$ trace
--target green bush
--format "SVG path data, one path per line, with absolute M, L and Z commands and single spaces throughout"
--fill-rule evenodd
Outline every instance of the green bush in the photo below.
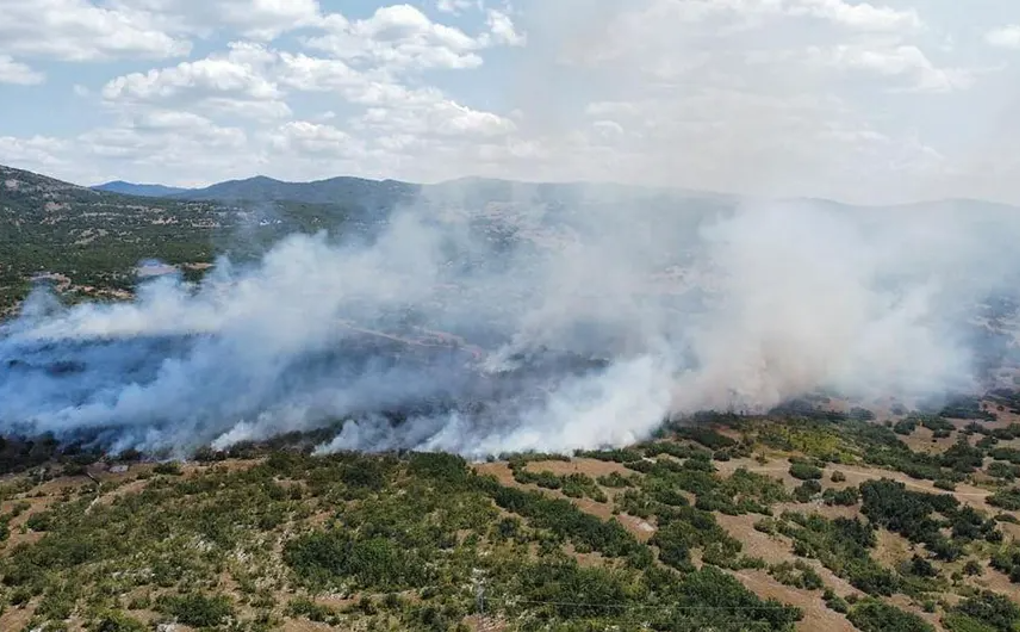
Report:
M 167 461 L 156 465 L 153 467 L 152 472 L 158 475 L 173 475 L 178 476 L 183 474 L 183 473 L 180 463 L 176 461 Z
M 823 492 L 822 499 L 825 504 L 830 505 L 850 506 L 856 504 L 860 498 L 860 491 L 855 487 L 848 487 L 842 490 L 838 490 L 831 488 L 827 489 Z
M 935 630 L 933 626 L 917 615 L 903 610 L 879 600 L 869 599 L 856 604 L 847 615 L 847 619 L 856 627 L 862 631 L 869 632 L 930 632 Z
M 615 471 L 607 475 L 599 476 L 597 479 L 598 484 L 611 488 L 621 488 L 633 486 L 632 480 Z
M 821 576 L 809 565 L 802 560 L 791 562 L 784 562 L 771 566 L 768 571 L 777 581 L 785 585 L 807 590 L 818 590 L 824 586 Z
M 986 501 L 989 505 L 1000 508 L 1012 511 L 1020 511 L 1020 488 L 1014 487 L 997 490 L 993 495 L 987 497 Z
M 943 620 L 944 625 L 951 631 L 999 631 L 1003 632 L 1020 631 L 1020 607 L 1006 596 L 989 591 L 981 591 L 976 595 L 966 598 L 949 610 Z
M 801 480 L 820 480 L 823 475 L 822 470 L 812 465 L 799 462 L 791 464 L 789 471 L 790 475 Z
M 144 623 L 119 610 L 109 610 L 101 613 L 91 620 L 86 626 L 90 631 L 99 632 L 143 632 L 148 631 L 148 626 Z
M 210 629 L 218 627 L 226 623 L 227 619 L 234 615 L 233 603 L 229 597 L 222 595 L 210 596 L 198 593 L 177 596 L 164 596 L 157 600 L 157 606 L 159 610 L 175 618 L 180 623 L 198 629 Z

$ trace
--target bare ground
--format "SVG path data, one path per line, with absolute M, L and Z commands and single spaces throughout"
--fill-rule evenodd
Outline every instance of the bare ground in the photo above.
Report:
M 798 607 L 804 612 L 804 618 L 795 625 L 795 630 L 816 632 L 827 631 L 854 631 L 853 627 L 844 616 L 827 608 L 820 596 L 820 592 L 807 591 L 781 584 L 763 571 L 751 570 L 744 570 L 739 572 L 732 572 L 747 588 L 762 598 L 773 598 L 781 602 Z

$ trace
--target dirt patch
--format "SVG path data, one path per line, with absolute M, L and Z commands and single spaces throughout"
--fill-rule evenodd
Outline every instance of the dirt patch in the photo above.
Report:
M 717 522 L 734 538 L 740 541 L 743 546 L 743 553 L 749 556 L 761 558 L 770 563 L 776 563 L 793 560 L 792 546 L 786 538 L 772 535 L 753 529 L 754 522 L 761 518 L 752 514 L 733 516 L 717 513 L 715 517 Z
M 887 567 L 894 568 L 899 564 L 910 559 L 913 554 L 911 543 L 902 537 L 883 528 L 878 528 L 876 532 L 876 546 L 873 555 L 874 559 Z
M 582 474 L 595 478 L 616 472 L 624 476 L 631 476 L 637 473 L 628 469 L 621 464 L 615 462 L 584 458 L 577 458 L 570 461 L 548 460 L 528 463 L 527 470 L 535 472 L 547 471 L 559 475 Z
M 786 511 L 808 514 L 816 514 L 828 519 L 843 518 L 854 518 L 860 516 L 860 507 L 857 505 L 828 505 L 818 502 L 812 502 L 808 503 L 794 503 L 782 504 L 781 510 Z
M 502 632 L 507 630 L 507 622 L 501 618 L 494 618 L 475 614 L 468 616 L 464 619 L 464 623 L 471 632 Z
M 290 632 L 334 632 L 338 630 L 325 623 L 314 622 L 303 618 L 285 618 L 278 627 L 274 629 L 275 631 Z
M 897 434 L 897 438 L 908 446 L 912 451 L 928 453 L 933 455 L 942 453 L 955 444 L 956 438 L 954 433 L 954 437 L 934 439 L 932 430 L 922 427 L 918 427 L 911 433 L 906 435 L 902 434 Z M 971 421 L 961 421 L 966 425 Z
M 36 608 L 36 603 L 30 603 L 23 607 L 8 606 L 2 615 L 0 615 L 0 632 L 16 632 L 24 630 L 29 621 L 32 617 Z
M 620 514 L 615 517 L 639 540 L 645 542 L 653 536 L 657 529 L 654 525 L 640 518 L 627 514 Z
M 975 576 L 969 580 L 972 584 L 980 588 L 991 590 L 1008 597 L 1020 605 L 1020 585 L 1012 583 L 1007 576 L 991 567 L 986 561 L 983 565 L 983 574 L 980 576 Z
M 512 471 L 506 462 L 493 462 L 475 465 L 475 469 L 481 474 L 489 475 L 495 477 L 502 485 L 510 487 L 515 486 L 521 486 L 514 480 Z
M 732 459 L 727 461 L 715 461 L 714 464 L 720 476 L 725 478 L 731 476 L 738 468 L 743 468 L 748 471 L 780 480 L 788 491 L 793 490 L 802 483 L 789 474 L 790 465 L 788 461 L 767 460 L 765 464 L 760 464 L 757 460 L 749 459 Z
M 733 573 L 747 588 L 763 599 L 772 598 L 780 602 L 800 608 L 805 616 L 795 626 L 796 631 L 854 631 L 853 627 L 844 616 L 827 608 L 821 598 L 821 591 L 814 592 L 797 589 L 780 583 L 766 573 L 755 570 L 745 570 Z
M 936 613 L 930 613 L 926 612 L 918 606 L 907 596 L 903 594 L 895 594 L 887 599 L 890 603 L 904 610 L 915 614 L 922 618 L 930 624 L 934 626 L 937 631 L 945 631 L 940 621 L 940 616 Z
M 110 506 L 118 496 L 124 496 L 139 493 L 147 486 L 149 480 L 135 480 L 130 481 L 99 497 L 95 504 L 101 506 Z
M 839 469 L 847 478 L 846 482 L 841 484 L 848 486 L 858 486 L 868 480 L 887 479 L 903 483 L 908 489 L 938 494 L 950 494 L 957 498 L 961 503 L 968 504 L 978 509 L 985 510 L 989 508 L 985 501 L 991 492 L 963 483 L 956 485 L 956 490 L 951 492 L 935 488 L 933 481 L 914 479 L 901 472 L 884 469 L 869 469 L 837 464 L 829 464 L 826 469 L 827 474 Z

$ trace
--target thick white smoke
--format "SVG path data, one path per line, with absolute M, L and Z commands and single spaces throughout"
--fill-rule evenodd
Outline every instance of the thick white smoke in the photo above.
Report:
M 220 447 L 341 422 L 343 429 L 325 449 L 437 448 L 475 456 L 527 449 L 558 451 L 629 444 L 647 437 L 672 413 L 709 409 L 764 409 L 821 387 L 852 395 L 922 397 L 974 389 L 976 354 L 967 333 L 977 303 L 1014 277 L 1016 262 L 1005 249 L 1020 237 L 1012 217 L 965 204 L 953 209 L 852 210 L 821 203 L 747 203 L 722 215 L 689 212 L 682 204 L 656 213 L 625 203 L 554 214 L 532 203 L 524 216 L 468 204 L 458 207 L 433 202 L 394 213 L 385 230 L 373 242 L 334 241 L 324 235 L 287 237 L 256 266 L 241 268 L 222 261 L 197 288 L 169 277 L 146 283 L 134 301 L 62 307 L 41 293 L 28 302 L 22 315 L 0 328 L 0 431 L 28 435 L 46 433 L 118 449 L 171 450 L 183 455 L 202 445 Z

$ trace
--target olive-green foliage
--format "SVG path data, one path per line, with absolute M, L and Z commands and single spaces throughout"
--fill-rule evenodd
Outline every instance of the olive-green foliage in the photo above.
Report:
M 791 466 L 789 472 L 792 477 L 802 480 L 820 480 L 822 477 L 822 470 L 812 465 L 801 463 L 793 463 Z
M 393 540 L 382 537 L 372 537 L 359 539 L 342 529 L 335 529 L 325 532 L 313 532 L 288 543 L 284 550 L 283 560 L 304 580 L 306 586 L 313 588 L 326 588 L 349 579 L 353 580 L 351 586 L 361 589 L 388 590 L 399 590 L 423 587 L 435 578 L 425 568 L 429 558 L 398 546 Z
M 853 606 L 847 617 L 854 626 L 863 631 L 896 632 L 926 632 L 935 631 L 934 627 L 917 615 L 903 610 L 879 600 L 867 599 Z
M 1020 544 L 1013 542 L 1009 544 L 1004 545 L 995 551 L 990 562 L 991 567 L 1007 575 L 1012 583 L 1020 583 Z
M 211 629 L 223 625 L 234 613 L 234 607 L 230 598 L 223 595 L 214 596 L 197 593 L 178 596 L 165 596 L 157 601 L 156 605 L 158 610 L 171 616 L 182 624 L 199 629 Z
M 709 568 L 682 574 L 655 563 L 649 545 L 641 543 L 615 519 L 605 520 L 580 510 L 573 502 L 501 485 L 493 477 L 477 475 L 461 458 L 444 454 L 369 455 L 345 454 L 317 457 L 277 450 L 263 462 L 232 471 L 216 461 L 181 475 L 152 475 L 144 489 L 93 503 L 94 493 L 70 495 L 35 520 L 48 523 L 39 541 L 17 546 L 0 563 L 0 572 L 9 604 L 37 603 L 33 627 L 63 629 L 76 619 L 89 629 L 136 629 L 139 619 L 120 612 L 155 610 L 166 620 L 198 628 L 265 630 L 273 627 L 284 614 L 335 626 L 364 629 L 450 630 L 459 628 L 476 603 L 470 585 L 480 569 L 486 584 L 486 609 L 510 621 L 515 628 L 557 629 L 788 630 L 801 614 L 795 608 L 760 599 L 730 576 Z M 675 506 L 649 498 L 643 488 L 644 478 L 634 477 L 633 498 L 643 500 L 660 529 L 661 546 L 699 545 L 706 562 L 735 567 L 765 567 L 760 560 L 739 557 L 740 544 L 726 535 L 709 512 L 685 505 Z M 739 504 L 745 495 L 765 502 L 781 494 L 781 488 L 738 473 L 731 481 L 713 477 L 710 461 L 700 456 L 662 469 L 703 492 L 715 493 Z M 359 594 L 358 605 L 336 608 L 317 604 L 309 597 L 322 590 Z M 567 542 L 574 552 L 598 552 L 605 566 L 581 567 L 563 551 Z M 231 577 L 234 588 L 223 594 L 223 574 Z M 414 598 L 393 595 L 395 591 L 414 593 Z
M 1004 595 L 988 591 L 981 591 L 976 595 L 966 598 L 946 612 L 942 619 L 943 624 L 951 631 L 1020 631 L 1020 607 Z
M 862 513 L 872 521 L 902 535 L 913 542 L 925 544 L 927 549 L 943 560 L 954 560 L 962 555 L 964 546 L 967 542 L 978 539 L 993 541 L 1001 540 L 1002 534 L 997 530 L 995 521 L 985 518 L 971 507 L 962 507 L 953 495 L 908 491 L 902 483 L 884 479 L 868 481 L 859 486 L 863 500 Z M 936 512 L 948 520 L 952 528 L 952 540 L 941 533 L 942 522 L 932 517 Z
M 870 526 L 858 519 L 838 518 L 830 520 L 816 514 L 805 515 L 786 511 L 777 524 L 779 532 L 793 540 L 795 554 L 808 558 L 816 558 L 826 567 L 864 592 L 879 595 L 890 595 L 898 589 L 899 581 L 895 574 L 872 559 L 869 550 L 876 542 L 875 534 Z
M 512 470 L 514 479 L 520 484 L 535 484 L 541 487 L 556 490 L 561 490 L 564 495 L 574 498 L 588 497 L 598 502 L 608 502 L 608 497 L 600 488 L 595 480 L 585 474 L 575 473 L 563 476 L 544 470 L 540 472 L 532 472 L 521 466 L 513 466 Z M 617 474 L 618 479 L 623 480 L 623 478 Z
M 690 551 L 695 548 L 703 549 L 702 557 L 705 562 L 729 568 L 737 559 L 742 547 L 741 543 L 728 535 L 716 522 L 712 514 L 690 507 L 674 507 L 658 512 L 659 527 L 650 541 L 659 548 L 659 559 L 665 564 L 681 570 L 691 570 Z
M 487 478 L 479 483 L 499 507 L 525 517 L 540 528 L 548 530 L 570 541 L 581 551 L 597 551 L 608 557 L 628 557 L 644 567 L 650 562 L 650 555 L 646 547 L 642 545 L 615 520 L 604 521 L 593 515 L 583 512 L 568 500 L 547 498 L 536 492 L 529 492 L 500 485 L 493 479 Z
M 306 597 L 299 596 L 289 601 L 286 607 L 286 614 L 291 617 L 299 617 L 308 619 L 314 622 L 318 622 L 330 624 L 335 624 L 339 621 L 337 612 L 329 606 L 318 604 Z
M 145 623 L 119 610 L 108 610 L 98 613 L 87 625 L 88 630 L 98 632 L 134 632 L 147 631 L 148 627 Z
M 768 569 L 768 573 L 774 577 L 780 583 L 802 589 L 809 590 L 820 590 L 824 585 L 821 577 L 812 567 L 802 560 L 798 559 L 793 562 L 784 562 L 773 565 Z
M 615 471 L 607 475 L 600 476 L 596 479 L 597 483 L 605 487 L 614 488 L 621 488 L 633 486 L 633 482 L 627 477 Z
M 857 487 L 848 487 L 841 490 L 837 490 L 832 488 L 826 489 L 823 493 L 822 498 L 825 504 L 830 505 L 836 505 L 847 506 L 857 504 L 860 498 L 860 493 Z
M 1014 487 L 999 489 L 992 495 L 985 499 L 989 505 L 1008 510 L 1015 511 L 1020 511 L 1020 488 Z

